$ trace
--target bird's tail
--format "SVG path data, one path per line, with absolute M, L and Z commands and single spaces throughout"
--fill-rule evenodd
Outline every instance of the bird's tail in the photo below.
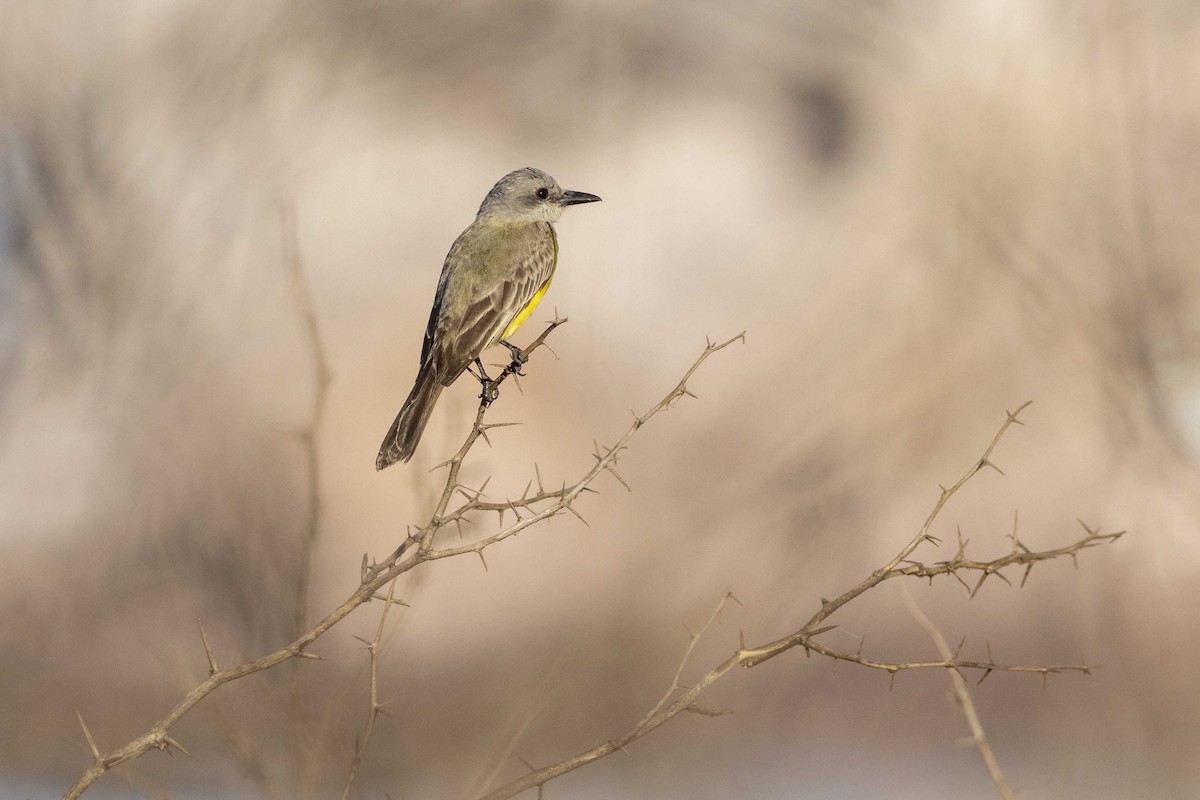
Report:
M 383 441 L 376 462 L 376 470 L 381 470 L 399 461 L 408 461 L 414 453 L 434 406 L 444 387 L 431 368 L 427 365 L 421 368 L 413 388 Z

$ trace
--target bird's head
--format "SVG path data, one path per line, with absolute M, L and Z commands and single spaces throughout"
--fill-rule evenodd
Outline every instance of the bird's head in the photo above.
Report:
M 486 196 L 479 210 L 479 216 L 486 215 L 501 221 L 522 222 L 533 222 L 538 221 L 553 222 L 558 220 L 566 206 L 600 201 L 600 197 L 588 193 L 562 189 L 553 177 L 538 169 L 527 167 L 512 172 L 500 179 Z

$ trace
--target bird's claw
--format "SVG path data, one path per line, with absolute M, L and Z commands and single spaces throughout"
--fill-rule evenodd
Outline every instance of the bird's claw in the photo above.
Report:
M 512 361 L 512 365 L 508 369 L 513 372 L 518 372 L 520 368 L 528 361 L 528 355 L 519 347 L 509 342 L 501 340 L 500 343 L 509 350 Z
M 484 382 L 481 393 L 479 397 L 483 406 L 487 408 L 499 398 L 499 388 L 494 381 Z

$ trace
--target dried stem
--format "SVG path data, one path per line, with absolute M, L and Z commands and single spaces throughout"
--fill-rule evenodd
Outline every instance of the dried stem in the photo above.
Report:
M 1015 800 L 1015 795 L 1009 786 L 987 739 L 986 733 L 975 708 L 965 680 L 959 672 L 951 669 L 950 674 L 954 695 L 961 711 L 972 733 L 972 741 L 982 757 L 996 790 L 1004 800 Z M 940 630 L 924 613 L 911 595 L 906 586 L 902 585 L 902 595 L 911 615 L 931 637 L 943 659 L 953 659 L 953 652 Z
M 666 692 L 660 700 L 640 722 L 635 726 L 634 731 L 639 730 L 655 718 L 670 701 L 675 692 L 682 688 L 679 680 L 687 664 L 696 645 L 713 624 L 720 616 L 727 603 L 731 600 L 738 602 L 732 593 L 727 591 L 722 597 L 705 623 L 698 631 L 692 632 L 689 628 L 690 639 L 670 684 Z
M 395 580 L 389 584 L 385 603 L 373 639 L 369 641 L 359 638 L 366 646 L 369 657 L 369 706 L 367 719 L 361 734 L 357 737 L 355 750 L 341 794 L 341 800 L 348 800 L 355 778 L 370 741 L 377 718 L 382 711 L 382 705 L 379 701 L 378 692 L 378 673 L 379 653 L 388 613 L 392 606 L 399 603 L 394 600 Z
M 965 484 L 985 467 L 994 466 L 989 459 L 998 443 L 1013 424 L 1021 424 L 1017 417 L 1031 402 L 1025 402 L 1014 412 L 1007 412 L 1006 418 L 980 458 L 949 488 L 940 487 L 940 494 L 925 522 L 917 533 L 891 561 L 873 572 L 858 584 L 832 600 L 822 599 L 821 607 L 800 630 L 788 636 L 754 649 L 744 666 L 752 667 L 798 645 L 814 649 L 812 640 L 822 622 L 845 605 L 886 580 L 906 573 L 896 569 L 925 541 L 938 541 L 928 532 L 946 504 Z M 903 666 L 861 662 L 865 665 L 888 669 L 893 672 Z M 920 666 L 950 666 L 942 663 L 928 663 Z M 1020 563 L 1030 563 L 1025 552 Z M 822 654 L 836 656 L 832 650 Z M 855 660 L 852 656 L 842 660 Z

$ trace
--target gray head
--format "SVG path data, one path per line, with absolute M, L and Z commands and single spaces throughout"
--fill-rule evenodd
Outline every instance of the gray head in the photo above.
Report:
M 499 180 L 486 196 L 479 210 L 479 216 L 487 215 L 497 219 L 516 222 L 558 221 L 565 206 L 600 201 L 600 197 L 588 193 L 562 189 L 550 175 L 538 169 L 528 167 L 511 172 Z

